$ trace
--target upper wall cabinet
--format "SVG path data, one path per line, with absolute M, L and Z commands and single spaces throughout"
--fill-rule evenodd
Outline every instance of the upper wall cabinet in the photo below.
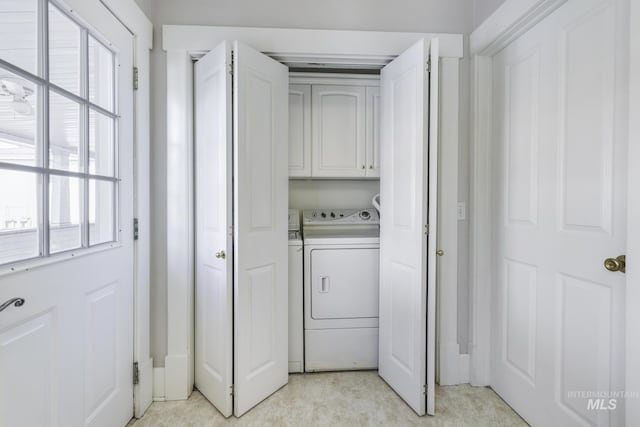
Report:
M 331 78 L 321 78 L 319 84 L 313 79 L 289 85 L 289 177 L 295 178 L 379 178 L 380 124 L 380 92 L 376 80 L 340 80 L 335 84 L 331 84 Z
M 366 177 L 366 149 L 365 145 L 366 137 L 366 88 L 358 86 L 345 86 L 313 85 L 312 90 L 312 177 Z
M 305 84 L 291 84 L 289 87 L 289 177 L 311 177 L 311 85 Z

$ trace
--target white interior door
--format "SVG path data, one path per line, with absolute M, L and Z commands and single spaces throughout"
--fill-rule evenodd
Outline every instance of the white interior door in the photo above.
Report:
M 0 153 L 0 210 L 4 215 L 8 204 L 20 209 L 20 216 L 30 217 L 31 225 L 23 224 L 21 230 L 0 230 L 0 252 L 14 261 L 0 261 L 0 304 L 13 297 L 24 298 L 23 306 L 10 306 L 0 313 L 0 426 L 125 426 L 133 414 L 133 189 L 133 37 L 99 1 L 72 0 L 60 8 L 45 1 L 0 3 L 0 20 L 12 31 L 14 43 L 0 35 L 0 80 L 9 80 L 33 95 L 18 96 L 25 108 L 20 115 L 6 108 L 5 100 L 0 111 L 0 132 L 3 136 Z M 37 38 L 48 36 L 48 68 L 32 66 L 47 56 Z M 39 14 L 48 9 L 48 21 Z M 20 263 L 29 254 L 36 258 Z M 44 126 L 47 115 L 49 126 Z
M 196 274 L 195 315 L 195 385 L 212 404 L 226 417 L 232 415 L 233 353 L 233 259 L 232 142 L 232 107 L 231 44 L 224 42 L 200 59 L 195 66 L 195 217 Z
M 430 46 L 422 40 L 407 50 L 383 69 L 381 76 L 382 117 L 381 128 L 381 198 L 380 265 L 379 374 L 419 415 L 434 414 L 435 348 L 435 254 L 437 195 L 437 41 L 431 41 L 433 78 L 432 97 L 430 102 L 430 82 L 428 68 Z
M 288 377 L 288 139 L 288 68 L 243 44 L 234 42 L 234 211 L 235 252 L 234 257 L 234 415 L 239 416 L 287 383 Z
M 605 270 L 603 261 L 626 253 L 626 198 L 628 87 L 628 19 L 625 0 L 567 2 L 494 58 L 494 184 L 496 213 L 494 226 L 495 258 L 495 286 L 493 296 L 491 386 L 532 425 L 593 426 L 624 425 L 624 399 L 607 393 L 624 390 L 625 274 Z M 632 397 L 626 404 L 638 405 Z

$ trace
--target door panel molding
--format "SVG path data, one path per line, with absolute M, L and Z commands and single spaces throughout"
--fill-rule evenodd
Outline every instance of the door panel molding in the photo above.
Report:
M 472 300 L 473 333 L 472 358 L 472 383 L 476 385 L 494 385 L 495 378 L 491 378 L 489 342 L 492 334 L 500 334 L 500 331 L 490 330 L 491 316 L 505 299 L 502 293 L 498 293 L 499 298 L 493 301 L 486 297 L 491 294 L 492 285 L 500 279 L 490 270 L 499 263 L 493 253 L 483 253 L 483 248 L 492 247 L 492 236 L 501 223 L 496 223 L 493 218 L 500 215 L 491 206 L 497 199 L 499 190 L 491 180 L 491 173 L 506 154 L 501 153 L 494 158 L 496 143 L 504 129 L 492 126 L 496 121 L 489 106 L 499 105 L 494 96 L 495 84 L 500 81 L 500 73 L 505 73 L 494 64 L 496 57 L 503 54 L 508 45 L 520 37 L 524 38 L 530 35 L 527 31 L 532 30 L 543 18 L 568 20 L 567 9 L 551 16 L 552 12 L 566 2 L 536 2 L 532 1 L 522 2 L 508 0 L 499 12 L 487 21 L 502 29 L 488 36 L 480 30 L 472 36 L 472 50 L 474 54 L 472 66 L 473 85 L 472 140 L 472 171 L 473 199 L 471 210 L 472 214 Z M 568 105 L 567 101 L 573 96 L 575 101 L 568 101 L 574 105 L 582 104 L 579 100 L 580 90 L 568 89 L 562 81 L 569 83 L 564 76 L 572 62 L 581 62 L 583 66 L 588 63 L 595 73 L 603 72 L 606 87 L 602 91 L 609 92 L 609 97 L 616 96 L 614 101 L 604 99 L 602 103 L 601 116 L 582 122 L 587 123 L 587 129 L 599 128 L 598 135 L 602 137 L 597 140 L 598 149 L 603 150 L 605 154 L 594 159 L 588 158 L 590 164 L 596 164 L 600 171 L 595 174 L 600 180 L 622 182 L 624 171 L 611 170 L 611 157 L 605 151 L 614 152 L 617 141 L 607 148 L 607 139 L 616 138 L 624 138 L 621 129 L 625 121 L 612 122 L 613 109 L 625 108 L 621 77 L 624 79 L 626 72 L 626 40 L 620 38 L 620 34 L 624 35 L 625 19 L 629 1 L 591 2 L 583 8 L 586 12 L 582 15 L 576 14 L 576 20 L 566 27 L 567 32 L 581 32 L 585 28 L 598 28 L 598 36 L 580 37 L 574 39 L 568 44 L 566 39 L 558 48 L 563 49 L 564 59 L 559 57 L 561 71 L 551 76 L 542 72 L 541 79 L 553 78 L 554 84 L 560 84 L 560 91 L 569 91 L 570 96 L 564 98 L 563 111 Z M 559 236 L 565 235 L 581 235 L 588 240 L 588 236 L 614 234 L 626 225 L 614 219 L 607 212 L 607 208 L 602 209 L 602 204 L 611 206 L 612 201 L 603 201 L 601 196 L 594 204 L 599 217 L 576 217 L 570 221 L 559 220 L 553 227 Z M 587 418 L 590 422 L 611 423 L 621 422 L 622 412 L 612 417 L 608 414 L 584 414 L 562 403 L 562 395 L 565 391 L 560 384 L 554 384 L 557 395 L 552 397 L 559 405 L 564 407 L 567 417 L 577 423 L 584 423 Z M 619 307 L 613 310 L 624 310 L 623 303 L 612 295 L 608 296 L 604 293 L 598 293 L 599 297 L 590 299 L 596 304 L 602 302 L 605 312 L 613 307 Z M 557 269 L 564 277 L 577 277 L 576 271 L 596 270 L 601 267 L 601 261 L 588 266 L 568 265 Z M 539 4 L 545 3 L 554 7 L 543 14 L 532 14 L 520 9 L 522 13 L 514 13 L 519 8 L 516 3 Z M 636 233 L 634 242 L 632 230 L 634 216 L 627 214 L 630 228 L 627 232 L 627 247 L 631 248 L 637 245 L 640 236 Z M 636 405 L 626 404 L 627 424 L 631 425 L 637 423 L 633 417 L 640 417 Z M 540 267 L 538 282 L 552 281 L 560 287 L 562 281 Z M 594 44 L 597 52 L 596 57 L 603 58 L 602 62 L 580 58 L 582 51 L 588 47 L 593 54 Z M 637 376 L 638 364 L 630 364 L 627 357 L 627 388 L 629 379 Z M 632 294 L 627 294 L 625 306 L 635 308 L 640 303 L 637 294 L 633 304 L 629 299 Z M 630 169 L 628 173 L 630 183 L 634 172 L 630 165 L 637 165 L 639 152 L 635 151 L 635 161 L 629 160 Z M 613 320 L 605 320 L 604 330 L 619 330 Z M 556 164 L 551 174 L 565 173 L 566 169 L 562 164 Z M 611 43 L 611 37 L 606 35 L 602 37 L 603 28 L 616 37 L 617 43 Z M 564 136 L 564 130 L 558 126 L 552 139 Z M 640 19 L 640 12 L 630 19 L 633 34 L 633 22 L 637 25 Z M 559 353 L 554 355 L 557 367 L 561 366 L 559 359 L 569 357 Z M 554 340 L 553 346 L 560 346 L 563 342 L 560 333 Z M 555 195 L 558 205 L 564 204 L 564 194 Z M 575 79 L 572 83 L 582 87 L 581 91 L 589 85 Z M 617 355 L 615 360 L 611 358 L 611 363 L 619 367 L 623 364 Z M 620 384 L 620 374 L 613 374 L 612 383 Z M 474 35 L 478 40 L 482 37 L 488 37 L 484 44 L 474 43 Z M 591 278 L 585 280 L 604 284 L 608 279 L 595 279 Z M 617 62 L 615 73 L 611 71 L 610 63 L 614 58 Z M 596 292 L 600 288 L 582 287 L 582 291 Z M 629 154 L 633 153 L 633 139 L 629 140 Z M 631 73 L 631 88 L 635 80 L 638 85 L 638 78 Z M 577 326 L 567 324 L 568 331 L 578 330 Z M 570 155 L 575 159 L 579 159 L 578 155 L 579 151 L 575 150 Z M 568 376 L 573 379 L 566 384 L 575 384 L 575 373 Z M 541 97 L 545 87 L 552 87 L 548 84 L 540 85 Z M 629 371 L 629 365 L 635 365 L 635 375 Z M 559 294 L 552 297 L 560 299 L 563 291 L 556 289 Z M 541 52 L 545 56 L 542 61 L 548 61 L 549 53 Z M 631 192 L 629 192 L 628 203 L 633 205 Z M 612 314 L 600 313 L 604 318 L 608 319 Z M 545 140 L 541 139 L 540 148 L 544 150 Z M 629 331 L 627 329 L 627 343 L 631 343 Z M 578 57 L 567 50 L 569 44 L 573 53 L 578 53 Z M 524 259 L 536 266 L 538 261 L 533 262 L 525 257 Z M 539 298 L 539 304 L 546 298 L 545 294 Z M 514 259 L 521 259 L 519 254 L 513 254 Z M 558 207 L 558 214 L 563 214 L 561 207 Z M 628 212 L 632 212 L 633 206 L 628 206 Z M 553 217 L 564 218 L 558 215 L 554 212 Z M 627 292 L 632 292 L 631 287 L 627 286 Z M 588 74 L 582 77 L 588 80 Z M 562 117 L 560 123 L 568 117 Z M 630 348 L 627 344 L 627 356 Z M 584 347 L 586 343 L 578 343 Z M 545 217 L 540 216 L 539 222 Z M 611 22 L 617 22 L 612 27 Z M 519 45 L 521 51 L 525 48 Z M 630 316 L 627 312 L 627 322 Z M 603 355 L 602 361 L 607 360 Z M 545 105 L 539 107 L 544 110 Z M 504 13 L 509 10 L 513 13 Z M 560 315 L 554 312 L 553 316 Z M 598 23 L 591 22 L 595 19 Z M 611 128 L 606 123 L 611 123 Z M 620 153 L 618 149 L 616 156 Z

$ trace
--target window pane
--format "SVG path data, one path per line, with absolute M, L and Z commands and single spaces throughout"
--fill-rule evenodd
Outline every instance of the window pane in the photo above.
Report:
M 81 34 L 80 27 L 54 6 L 49 3 L 49 78 L 51 82 L 76 94 L 80 95 L 80 80 L 81 60 L 80 49 Z
M 37 113 L 38 89 L 36 85 L 0 67 L 0 162 L 5 162 L 33 166 L 40 166 L 37 147 L 38 139 Z
M 38 204 L 38 180 L 40 175 L 33 173 L 5 170 L 0 170 L 0 184 L 0 264 L 31 258 L 39 255 Z
M 81 196 L 82 186 L 80 178 L 50 175 L 49 188 L 49 202 L 50 252 L 54 253 L 67 250 L 81 247 L 81 226 L 83 205 Z
M 38 0 L 0 0 L 0 58 L 33 74 L 39 74 L 37 68 L 38 24 Z
M 88 42 L 89 58 L 89 100 L 94 103 L 110 111 L 113 111 L 113 104 L 114 82 L 113 74 L 114 70 L 114 57 L 113 53 L 100 43 L 93 38 L 89 36 Z
M 91 174 L 113 176 L 114 172 L 114 149 L 115 145 L 114 136 L 114 123 L 113 119 L 90 109 L 89 118 L 89 170 Z
M 90 228 L 89 233 L 90 241 L 90 245 L 114 241 L 114 214 L 115 210 L 114 191 L 114 182 L 95 180 L 90 180 L 89 185 L 89 218 Z
M 72 100 L 50 90 L 50 98 L 49 102 L 50 108 L 49 114 L 50 118 L 50 146 L 49 151 L 50 159 L 49 163 L 51 168 L 74 172 L 83 171 L 82 159 L 80 155 L 80 119 L 81 109 L 79 104 Z

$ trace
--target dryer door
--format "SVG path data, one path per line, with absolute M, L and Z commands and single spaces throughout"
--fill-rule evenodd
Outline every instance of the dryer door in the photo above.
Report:
M 347 323 L 349 327 L 355 326 L 351 319 L 360 319 L 358 326 L 377 326 L 379 295 L 379 248 L 336 248 L 334 249 L 318 249 L 311 251 L 311 320 L 338 320 L 328 325 L 326 321 L 324 327 L 340 327 L 339 323 Z M 339 322 L 346 319 L 348 322 Z

